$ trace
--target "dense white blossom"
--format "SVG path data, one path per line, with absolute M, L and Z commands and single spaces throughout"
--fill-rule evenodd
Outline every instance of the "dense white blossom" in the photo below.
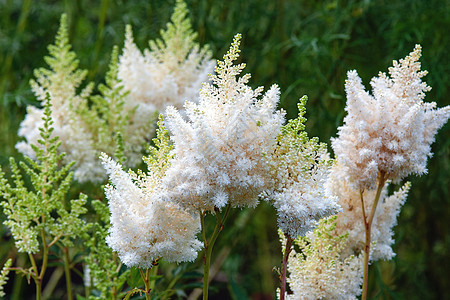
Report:
M 167 197 L 187 208 L 194 210 L 214 210 L 214 207 L 221 208 L 229 204 L 233 206 L 255 206 L 258 202 L 258 196 L 269 184 L 271 180 L 264 155 L 273 151 L 276 143 L 276 138 L 284 121 L 284 113 L 276 109 L 279 98 L 279 88 L 274 85 L 259 99 L 262 88 L 254 90 L 247 85 L 250 74 L 238 77 L 245 65 L 232 65 L 238 56 L 240 35 L 236 35 L 231 48 L 216 68 L 216 75 L 211 76 L 213 84 L 205 83 L 201 90 L 199 104 L 187 100 L 184 106 L 188 120 L 173 106 L 168 107 L 166 123 L 171 133 L 171 138 L 174 143 L 175 158 L 167 172 L 164 182 L 167 189 Z
M 142 174 L 138 175 L 132 172 L 126 173 L 119 164 L 102 154 L 102 161 L 111 181 L 111 185 L 106 185 L 105 194 L 108 199 L 111 216 L 111 223 L 110 234 L 107 238 L 108 245 L 117 252 L 121 260 L 129 267 L 134 266 L 145 268 L 151 268 L 154 262 L 162 257 L 169 262 L 193 261 L 196 257 L 203 244 L 195 237 L 200 229 L 199 219 L 182 210 L 175 204 L 162 201 L 158 196 L 159 177 L 158 173 Z
M 350 71 L 346 82 L 347 102 L 346 110 L 348 114 L 344 120 L 344 125 L 339 128 L 338 138 L 332 140 L 332 145 L 338 160 L 342 163 L 346 180 L 350 182 L 358 189 L 364 189 L 373 187 L 379 174 L 385 174 L 386 178 L 392 179 L 395 183 L 411 173 L 420 175 L 426 172 L 426 160 L 431 155 L 430 146 L 438 129 L 450 118 L 450 106 L 438 109 L 435 102 L 427 103 L 423 101 L 426 92 L 432 89 L 420 78 L 426 75 L 427 71 L 420 71 L 420 62 L 421 48 L 418 44 L 412 52 L 399 62 L 395 61 L 389 71 L 390 77 L 383 72 L 371 80 L 373 95 L 366 92 L 356 71 Z
M 264 198 L 271 201 L 277 210 L 278 218 L 278 225 L 281 230 L 293 238 L 303 235 L 315 228 L 318 220 L 336 213 L 340 210 L 336 197 L 332 196 L 325 188 L 325 186 L 332 163 L 326 148 L 326 144 L 319 143 L 317 138 L 308 139 L 304 124 L 306 120 L 303 116 L 307 99 L 303 97 L 298 105 L 299 115 L 297 119 L 291 120 L 284 126 L 278 137 L 277 147 L 270 157 L 271 171 L 275 184 L 263 193 Z
M 163 111 L 169 104 L 180 108 L 186 99 L 193 100 L 198 98 L 198 93 L 203 82 L 208 81 L 208 74 L 212 72 L 215 63 L 211 58 L 211 54 L 207 47 L 200 48 L 195 41 L 197 34 L 193 32 L 187 15 L 188 11 L 186 5 L 183 1 L 178 0 L 170 23 L 167 24 L 167 29 L 161 31 L 162 40 L 150 41 L 150 49 L 145 49 L 143 54 L 134 43 L 131 26 L 127 26 L 126 31 L 124 49 L 120 59 L 118 76 L 125 88 L 129 93 L 126 105 L 130 108 L 137 106 L 135 122 L 143 122 L 153 115 L 156 111 Z
M 306 237 L 299 238 L 295 242 L 302 252 L 292 251 L 288 262 L 288 270 L 290 274 L 287 281 L 293 294 L 286 294 L 286 299 L 293 300 L 313 300 L 320 299 L 339 300 L 358 299 L 357 296 L 361 294 L 361 290 L 363 265 L 363 254 L 344 257 L 341 254 L 341 250 L 347 246 L 347 238 L 345 235 L 337 236 L 331 233 L 335 227 L 334 218 L 320 220 L 319 227 Z M 280 235 L 284 244 L 283 235 Z
M 207 74 L 212 71 L 214 63 L 207 47 L 200 48 L 195 41 L 196 36 L 191 27 L 186 4 L 182 1 L 178 0 L 171 21 L 161 33 L 162 39 L 150 43 L 150 48 L 143 55 L 133 42 L 131 27 L 127 27 L 125 47 L 118 63 L 114 53 L 110 69 L 106 77 L 106 85 L 99 84 L 100 95 L 92 95 L 93 84 L 88 84 L 84 90 L 79 91 L 88 71 L 78 69 L 78 61 L 69 43 L 65 16 L 62 17 L 55 45 L 49 45 L 50 57 L 45 57 L 50 69 L 40 69 L 35 72 L 36 80 L 32 80 L 32 89 L 39 101 L 48 101 L 52 102 L 53 136 L 59 136 L 61 143 L 60 151 L 67 153 L 67 160 L 76 162 L 73 168 L 75 179 L 80 182 L 90 181 L 99 182 L 107 178 L 98 158 L 101 151 L 113 156 L 118 148 L 122 147 L 127 166 L 135 166 L 140 162 L 145 143 L 150 141 L 154 133 L 157 111 L 163 110 L 168 104 L 180 107 L 185 99 L 197 99 L 202 82 L 208 80 Z M 41 108 L 29 107 L 28 112 L 19 130 L 19 136 L 24 137 L 24 141 L 19 142 L 16 147 L 19 151 L 28 156 L 34 158 L 33 144 L 38 146 L 40 120 L 43 113 Z

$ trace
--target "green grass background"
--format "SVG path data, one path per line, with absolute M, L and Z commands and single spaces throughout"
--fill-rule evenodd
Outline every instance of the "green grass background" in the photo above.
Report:
M 317 136 L 327 144 L 342 123 L 345 103 L 344 83 L 347 70 L 357 69 L 367 88 L 371 77 L 391 66 L 393 59 L 404 58 L 418 42 L 423 47 L 422 66 L 430 73 L 424 78 L 433 89 L 425 100 L 437 102 L 439 107 L 450 104 L 449 86 L 450 78 L 449 52 L 450 4 L 448 0 L 333 1 L 293 0 L 271 0 L 225 1 L 187 0 L 194 29 L 198 32 L 200 44 L 209 44 L 216 58 L 221 58 L 228 48 L 235 33 L 243 33 L 241 60 L 247 63 L 246 71 L 252 74 L 251 85 L 268 87 L 275 82 L 282 88 L 280 107 L 286 108 L 289 119 L 297 115 L 297 100 L 304 94 L 309 96 L 307 107 L 307 130 L 310 136 Z M 125 24 L 132 24 L 136 42 L 141 49 L 148 46 L 147 40 L 158 37 L 159 31 L 168 21 L 174 6 L 174 1 L 103 0 L 99 1 L 0 0 L 0 164 L 7 167 L 9 156 L 19 157 L 14 147 L 17 140 L 17 128 L 24 116 L 26 105 L 37 105 L 29 85 L 33 69 L 44 66 L 43 56 L 47 54 L 47 45 L 53 43 L 61 14 L 68 13 L 70 40 L 80 60 L 81 68 L 89 69 L 89 79 L 99 83 L 104 76 L 113 45 L 122 46 Z M 450 125 L 440 130 L 432 147 L 434 154 L 428 164 L 429 174 L 421 177 L 411 177 L 412 189 L 395 228 L 396 256 L 392 261 L 375 263 L 371 268 L 370 281 L 370 296 L 379 299 L 450 299 L 450 261 L 448 253 L 450 248 Z M 278 284 L 276 273 L 271 269 L 281 262 L 280 247 L 276 233 L 276 218 L 272 207 L 263 205 L 254 210 L 236 211 L 231 217 L 214 251 L 217 257 L 224 257 L 224 262 L 210 295 L 238 299 L 272 297 Z M 0 264 L 4 261 L 11 244 L 3 227 L 0 248 Z

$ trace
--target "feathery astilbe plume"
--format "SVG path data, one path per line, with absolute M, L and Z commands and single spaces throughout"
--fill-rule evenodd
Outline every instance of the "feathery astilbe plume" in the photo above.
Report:
M 406 58 L 399 61 L 394 61 L 393 67 L 389 68 L 390 77 L 383 73 L 371 80 L 373 91 L 373 96 L 366 92 L 356 71 L 350 71 L 346 82 L 347 102 L 346 110 L 348 114 L 344 119 L 344 125 L 339 128 L 338 138 L 332 139 L 332 145 L 338 160 L 342 163 L 347 181 L 351 182 L 358 189 L 373 188 L 379 173 L 385 173 L 387 178 L 397 182 L 411 173 L 420 175 L 426 172 L 426 160 L 431 155 L 430 146 L 438 129 L 444 125 L 450 116 L 450 106 L 436 109 L 436 102 L 427 103 L 423 101 L 426 92 L 432 89 L 420 78 L 426 75 L 427 71 L 420 71 L 421 46 L 417 45 L 414 50 Z
M 88 106 L 88 98 L 92 90 L 92 84 L 88 84 L 86 88 L 78 94 L 77 90 L 87 75 L 87 71 L 78 69 L 78 61 L 75 54 L 71 49 L 68 38 L 66 15 L 62 15 L 59 29 L 56 38 L 55 44 L 48 47 L 50 56 L 45 57 L 45 61 L 49 65 L 49 69 L 41 68 L 35 71 L 36 80 L 31 81 L 32 89 L 39 101 L 45 102 L 48 94 L 52 105 L 53 135 L 60 138 L 61 145 L 58 151 L 66 153 L 67 161 L 74 161 L 74 177 L 79 181 L 98 180 L 104 177 L 104 172 L 98 163 L 93 134 L 82 120 L 77 110 Z M 26 139 L 15 146 L 23 154 L 34 159 L 36 158 L 31 145 L 39 145 L 38 140 L 40 138 L 39 129 L 42 125 L 43 109 L 29 106 L 24 120 L 21 124 L 18 134 Z
M 339 128 L 338 138 L 332 140 L 332 146 L 335 152 L 339 166 L 337 177 L 343 182 L 351 184 L 349 189 L 354 189 L 359 195 L 361 211 L 360 215 L 365 235 L 363 248 L 364 258 L 364 272 L 362 294 L 362 300 L 367 298 L 369 263 L 371 254 L 372 238 L 377 237 L 382 243 L 378 250 L 382 249 L 380 256 L 392 257 L 393 253 L 390 248 L 392 234 L 389 227 L 395 222 L 397 213 L 406 196 L 408 185 L 391 198 L 394 202 L 391 208 L 390 216 L 385 224 L 375 226 L 372 234 L 372 226 L 376 221 L 376 212 L 385 195 L 385 185 L 391 179 L 395 184 L 408 175 L 426 173 L 426 162 L 431 153 L 431 144 L 438 129 L 444 125 L 450 116 L 450 106 L 437 109 L 435 103 L 424 103 L 425 92 L 431 89 L 420 79 L 428 73 L 420 70 L 421 47 L 417 45 L 413 52 L 399 62 L 394 61 L 393 67 L 389 68 L 390 77 L 383 73 L 371 80 L 373 96 L 366 92 L 356 71 L 350 71 L 346 82 L 347 104 L 346 109 L 348 113 L 344 120 L 344 125 Z M 354 194 L 349 198 L 356 198 Z M 385 231 L 378 231 L 381 227 Z
M 208 47 L 201 48 L 195 41 L 197 34 L 192 31 L 190 21 L 187 17 L 188 12 L 186 4 L 182 1 L 178 0 L 170 23 L 167 24 L 167 29 L 161 31 L 161 38 L 150 42 L 150 49 L 146 49 L 143 53 L 138 49 L 133 40 L 132 30 L 130 24 L 126 28 L 125 43 L 123 53 L 120 58 L 118 77 L 122 81 L 124 86 L 130 93 L 127 99 L 127 107 L 139 106 L 135 120 L 146 120 L 145 116 L 152 115 L 156 111 L 163 111 L 169 104 L 180 108 L 186 99 L 197 99 L 202 82 L 208 81 L 208 74 L 212 71 L 214 64 Z
M 315 228 L 318 220 L 336 213 L 340 210 L 336 197 L 331 196 L 325 188 L 325 185 L 332 163 L 326 148 L 326 144 L 319 143 L 317 138 L 309 139 L 305 130 L 305 108 L 307 97 L 303 96 L 298 105 L 299 113 L 298 118 L 288 121 L 277 138 L 278 142 L 277 147 L 271 158 L 272 166 L 272 175 L 275 180 L 274 188 L 264 193 L 264 198 L 273 202 L 278 214 L 278 225 L 281 230 L 293 238 L 303 235 Z
M 279 89 L 276 85 L 272 86 L 262 98 L 258 99 L 262 91 L 262 87 L 254 90 L 247 85 L 250 74 L 238 77 L 246 64 L 233 65 L 239 54 L 240 33 L 235 38 L 223 61 L 218 61 L 215 75 L 211 75 L 212 84 L 205 83 L 200 93 L 199 105 L 187 100 L 185 107 L 187 120 L 172 106 L 167 108 L 167 118 L 166 123 L 171 133 L 171 138 L 174 143 L 175 158 L 167 172 L 164 181 L 167 198 L 193 211 L 214 211 L 215 207 L 219 209 L 229 204 L 234 207 L 255 206 L 258 201 L 258 196 L 271 182 L 266 161 L 262 154 L 273 152 L 284 118 L 284 112 L 275 110 L 279 99 Z
M 288 269 L 290 273 L 288 281 L 292 294 L 287 294 L 286 299 L 290 300 L 303 299 L 307 300 L 324 299 L 336 299 L 341 300 L 356 299 L 361 292 L 362 274 L 362 263 L 363 259 L 362 255 L 353 255 L 345 257 L 341 255 L 342 250 L 347 247 L 348 239 L 347 234 L 339 235 L 334 234 L 336 216 L 320 220 L 318 227 L 306 237 L 301 237 L 295 240 L 295 244 L 300 248 L 301 252 L 291 251 L 290 258 L 288 264 Z M 284 245 L 284 235 L 280 233 L 280 237 Z
M 363 278 L 363 251 L 365 240 L 365 233 L 362 213 L 360 193 L 344 180 L 339 165 L 335 163 L 327 183 L 327 187 L 333 195 L 337 197 L 342 210 L 337 216 L 321 220 L 317 229 L 303 237 L 296 240 L 296 244 L 300 247 L 301 253 L 293 251 L 288 263 L 289 277 L 288 282 L 293 294 L 287 295 L 286 299 L 357 299 L 361 292 L 361 286 Z M 392 249 L 393 239 L 393 233 L 392 229 L 396 224 L 400 209 L 406 199 L 411 184 L 407 183 L 391 196 L 387 196 L 387 186 L 383 189 L 373 223 L 372 230 L 372 246 L 370 250 L 370 260 L 391 259 L 395 254 Z M 366 200 L 366 210 L 373 205 L 376 190 L 368 190 L 363 193 Z M 282 235 L 282 240 L 286 239 Z
M 141 172 L 137 174 L 131 171 L 127 173 L 123 171 L 121 166 L 104 154 L 100 157 L 112 183 L 105 188 L 105 194 L 109 201 L 109 206 L 111 214 L 111 223 L 110 234 L 107 238 L 108 245 L 117 252 L 121 260 L 129 267 L 134 266 L 146 268 L 151 268 L 156 260 L 162 257 L 169 262 L 193 261 L 197 256 L 197 252 L 202 247 L 196 236 L 200 229 L 199 219 L 182 210 L 175 204 L 162 201 L 159 195 L 159 188 L 161 184 L 161 178 L 170 164 L 171 150 L 168 140 L 167 132 L 162 124 L 162 119 L 160 119 L 157 139 L 154 141 L 158 148 L 151 150 L 153 155 L 145 160 L 150 170 L 147 174 Z M 158 168 L 151 162 L 159 161 Z
M 294 240 L 299 237 L 314 229 L 320 219 L 337 213 L 340 209 L 336 198 L 329 194 L 325 186 L 332 162 L 326 148 L 326 144 L 320 143 L 317 138 L 309 139 L 305 130 L 305 124 L 306 118 L 303 117 L 306 111 L 305 106 L 308 98 L 304 95 L 298 105 L 299 113 L 297 118 L 289 121 L 282 129 L 277 138 L 277 144 L 275 149 L 271 154 L 268 161 L 271 165 L 271 174 L 275 184 L 262 194 L 265 199 L 272 202 L 277 211 L 278 217 L 278 226 L 285 236 L 283 247 L 283 257 L 280 277 L 281 281 L 280 299 L 284 300 L 286 296 L 286 280 L 288 263 Z

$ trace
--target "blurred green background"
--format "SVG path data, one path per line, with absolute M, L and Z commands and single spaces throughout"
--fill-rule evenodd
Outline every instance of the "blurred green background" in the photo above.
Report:
M 449 58 L 450 0 L 436 0 L 344 1 L 270 0 L 226 1 L 186 0 L 194 28 L 199 34 L 200 44 L 210 44 L 215 58 L 221 58 L 229 46 L 235 33 L 240 32 L 243 36 L 241 60 L 247 63 L 246 71 L 252 74 L 251 85 L 268 87 L 275 82 L 281 87 L 281 107 L 287 110 L 289 118 L 296 117 L 296 102 L 304 93 L 310 97 L 307 106 L 307 131 L 327 144 L 342 123 L 345 103 L 344 83 L 347 70 L 357 69 L 367 88 L 371 77 L 391 66 L 393 59 L 404 58 L 418 42 L 423 47 L 422 68 L 430 72 L 424 79 L 434 88 L 426 96 L 426 101 L 434 101 L 441 107 L 450 104 L 450 62 Z M 99 83 L 104 77 L 113 45 L 122 46 L 125 24 L 132 24 L 136 42 L 141 49 L 148 46 L 148 40 L 158 37 L 159 31 L 168 22 L 174 6 L 174 1 L 103 0 L 99 1 L 77 0 L 56 1 L 44 0 L 0 0 L 0 164 L 7 166 L 9 156 L 19 156 L 14 147 L 17 141 L 17 128 L 24 117 L 26 105 L 37 105 L 29 85 L 33 69 L 44 66 L 43 56 L 47 55 L 47 45 L 53 42 L 62 12 L 67 14 L 70 28 L 70 40 L 80 60 L 80 67 L 89 70 L 89 80 Z M 371 267 L 370 282 L 370 296 L 379 299 L 450 299 L 450 194 L 450 124 L 440 130 L 432 147 L 434 154 L 428 164 L 429 174 L 422 177 L 411 177 L 412 189 L 395 228 L 396 256 L 393 261 L 376 263 Z M 237 211 L 231 216 L 214 252 L 223 262 L 211 296 L 239 299 L 271 299 L 278 284 L 277 275 L 272 269 L 280 265 L 281 257 L 276 228 L 276 215 L 271 207 L 263 205 L 254 210 Z M 3 233 L 0 248 L 0 263 L 4 262 L 10 243 Z

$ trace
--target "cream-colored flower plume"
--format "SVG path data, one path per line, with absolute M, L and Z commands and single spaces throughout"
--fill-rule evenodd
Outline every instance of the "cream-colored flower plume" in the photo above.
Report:
M 108 199 L 111 215 L 111 223 L 110 234 L 107 238 L 108 245 L 117 252 L 121 260 L 129 267 L 134 266 L 150 268 L 156 260 L 162 257 L 167 261 L 172 262 L 193 261 L 196 257 L 203 244 L 195 237 L 200 229 L 200 222 L 190 214 L 181 210 L 175 204 L 162 201 L 158 196 L 158 181 L 153 176 L 143 174 L 139 176 L 133 173 L 126 173 L 119 164 L 113 161 L 103 153 L 101 158 L 112 184 L 105 187 L 105 194 Z
M 321 220 L 317 228 L 305 237 L 301 237 L 295 241 L 301 252 L 292 251 L 288 263 L 288 270 L 290 274 L 287 280 L 292 293 L 286 295 L 286 299 L 293 300 L 309 300 L 324 299 L 343 300 L 358 299 L 357 297 L 361 292 L 363 258 L 363 254 L 347 256 L 342 256 L 341 251 L 347 247 L 348 240 L 346 235 L 336 235 L 332 233 L 336 225 L 335 221 L 336 217 L 331 217 L 326 219 Z M 284 236 L 280 235 L 283 243 Z
M 314 229 L 320 219 L 336 214 L 340 209 L 336 197 L 331 195 L 325 187 L 332 163 L 326 148 L 326 144 L 320 143 L 317 138 L 308 139 L 304 123 L 307 119 L 303 117 L 306 111 L 305 106 L 308 98 L 304 96 L 298 105 L 299 113 L 298 118 L 289 121 L 282 129 L 277 139 L 277 147 L 268 158 L 271 166 L 271 173 L 275 184 L 262 194 L 265 199 L 271 201 L 277 210 L 278 218 L 278 225 L 280 229 L 294 239 Z
M 148 167 L 148 173 L 141 172 L 135 173 L 131 171 L 127 173 L 123 171 L 121 166 L 103 153 L 101 158 L 111 182 L 105 189 L 105 193 L 108 200 L 111 216 L 111 223 L 110 234 L 107 238 L 108 245 L 117 252 L 121 260 L 129 267 L 134 266 L 150 268 L 156 260 L 162 257 L 167 261 L 172 262 L 192 261 L 197 257 L 197 253 L 202 247 L 202 243 L 195 237 L 200 230 L 200 223 L 198 217 L 183 210 L 176 204 L 163 201 L 160 196 L 161 181 L 169 165 L 172 158 L 168 135 L 161 118 L 158 124 L 157 137 L 154 141 L 156 147 L 150 147 L 151 155 L 144 160 Z
M 228 53 L 224 57 L 224 61 L 219 61 L 216 70 L 216 74 L 211 76 L 213 84 L 205 83 L 200 93 L 199 105 L 188 100 L 185 105 L 187 121 L 174 106 L 168 106 L 166 123 L 171 133 L 171 138 L 174 143 L 175 158 L 167 172 L 164 182 L 168 197 L 182 206 L 196 211 L 201 210 L 213 211 L 214 207 L 221 208 L 230 203 L 233 207 L 255 206 L 258 202 L 258 196 L 269 184 L 271 180 L 266 159 L 263 155 L 273 151 L 276 143 L 276 138 L 284 121 L 284 112 L 276 110 L 279 99 L 279 90 L 276 85 L 272 86 L 263 97 L 259 98 L 263 88 L 253 89 L 247 85 L 250 75 L 238 76 L 246 64 L 232 65 L 238 57 L 240 37 L 239 33 L 235 38 Z
M 346 82 L 347 102 L 346 110 L 348 114 L 344 120 L 344 125 L 339 128 L 338 137 L 332 140 L 332 145 L 338 161 L 342 164 L 345 171 L 346 180 L 352 183 L 356 188 L 361 190 L 374 187 L 378 174 L 385 174 L 386 178 L 392 179 L 395 183 L 410 174 L 421 174 L 426 173 L 426 159 L 432 155 L 430 146 L 438 129 L 444 125 L 450 116 L 450 106 L 442 108 L 436 108 L 436 102 L 427 103 L 423 101 L 426 92 L 432 89 L 420 79 L 426 75 L 427 71 L 420 71 L 421 46 L 417 45 L 414 50 L 406 58 L 399 61 L 394 61 L 393 67 L 389 68 L 390 77 L 383 72 L 371 80 L 373 95 L 366 92 L 356 71 L 350 71 Z
M 172 105 L 181 108 L 185 100 L 193 100 L 198 98 L 198 93 L 202 83 L 208 81 L 208 74 L 212 72 L 215 63 L 207 46 L 200 48 L 199 44 L 195 42 L 197 35 L 191 28 L 190 21 L 187 17 L 188 11 L 186 4 L 181 0 L 177 0 L 175 9 L 166 30 L 161 30 L 161 38 L 150 42 L 150 49 L 145 49 L 143 53 L 138 49 L 133 40 L 131 26 L 127 26 L 126 31 L 124 49 L 120 59 L 118 76 L 125 88 L 130 92 L 127 99 L 127 106 L 131 107 L 138 106 L 136 118 L 145 120 L 144 115 L 152 115 L 157 111 L 162 112 L 167 106 Z
M 104 172 L 97 160 L 98 155 L 96 150 L 93 136 L 88 127 L 77 113 L 77 109 L 86 105 L 92 90 L 92 84 L 88 84 L 82 91 L 77 92 L 87 74 L 87 70 L 78 70 L 78 61 L 75 54 L 71 49 L 68 38 L 66 17 L 64 14 L 61 18 L 61 23 L 57 34 L 55 44 L 48 47 L 51 56 L 45 57 L 50 69 L 41 68 L 35 71 L 36 80 L 31 80 L 31 87 L 38 100 L 44 105 L 46 101 L 50 101 L 52 106 L 53 136 L 58 136 L 61 143 L 59 151 L 67 153 L 67 161 L 74 161 L 74 176 L 79 182 L 88 180 L 99 181 L 104 177 Z M 26 139 L 17 143 L 16 147 L 21 153 L 33 159 L 37 158 L 31 146 L 39 146 L 40 132 L 39 128 L 43 125 L 42 118 L 45 110 L 32 106 L 28 106 L 26 116 L 19 128 L 18 135 Z

